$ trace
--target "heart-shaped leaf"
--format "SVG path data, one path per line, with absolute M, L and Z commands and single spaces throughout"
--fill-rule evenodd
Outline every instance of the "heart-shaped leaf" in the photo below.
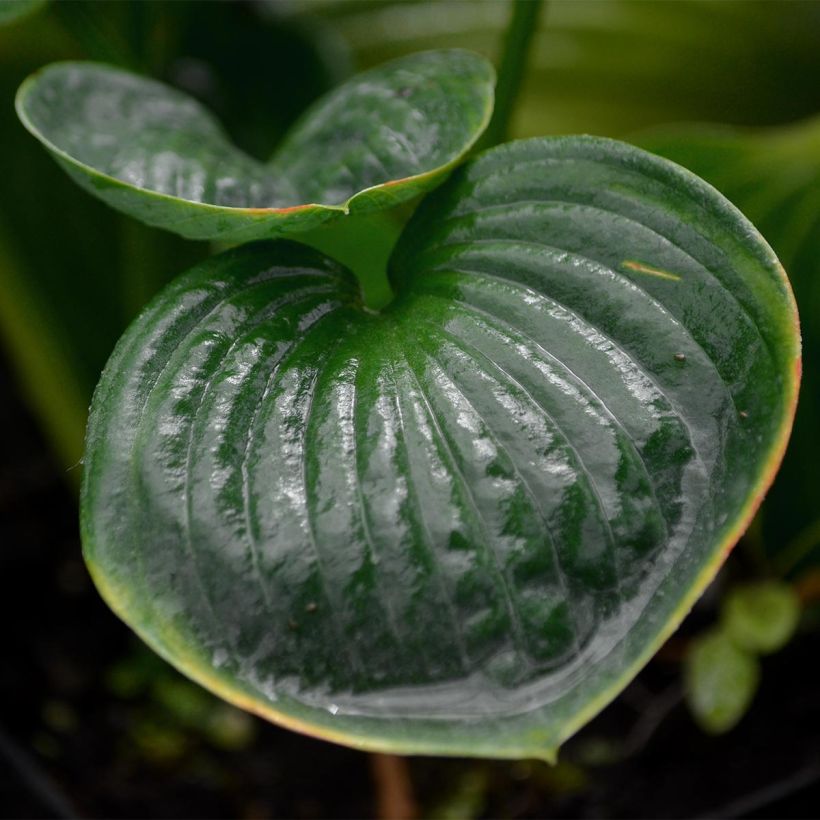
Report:
M 389 208 L 437 185 L 483 133 L 492 112 L 494 73 L 489 61 L 463 50 L 415 53 L 359 75 L 319 100 L 294 127 L 268 164 L 257 161 L 231 145 L 220 126 L 198 102 L 169 86 L 112 67 L 93 63 L 56 63 L 31 76 L 20 88 L 16 105 L 21 120 L 81 186 L 114 207 L 149 224 L 169 229 L 190 238 L 238 242 L 307 230 L 344 213 Z
M 751 225 L 713 189 L 680 168 L 630 146 L 592 138 L 534 139 L 491 150 L 465 166 L 414 215 L 390 261 L 398 296 L 380 315 L 363 310 L 353 275 L 315 251 L 285 242 L 246 246 L 206 261 L 164 291 L 125 334 L 102 377 L 91 412 L 83 496 L 83 540 L 91 571 L 108 602 L 150 645 L 193 678 L 235 703 L 292 728 L 364 748 L 443 754 L 551 757 L 559 744 L 614 697 L 678 624 L 749 521 L 783 453 L 795 405 L 799 356 L 795 308 L 782 268 Z

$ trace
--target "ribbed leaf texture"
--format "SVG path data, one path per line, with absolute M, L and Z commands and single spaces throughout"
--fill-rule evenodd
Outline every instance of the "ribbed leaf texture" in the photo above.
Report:
M 90 424 L 82 505 L 86 558 L 108 602 L 148 643 L 192 677 L 230 700 L 285 725 L 362 748 L 433 754 L 552 757 L 559 744 L 615 696 L 678 624 L 750 520 L 781 458 L 794 410 L 800 361 L 796 314 L 788 283 L 772 252 L 746 220 L 712 188 L 673 164 L 623 144 L 590 138 L 533 139 L 493 149 L 467 164 L 424 202 L 400 240 L 389 265 L 397 299 L 378 315 L 363 309 L 354 276 L 317 252 L 288 242 L 254 244 L 215 257 L 181 277 L 153 302 L 121 340 L 97 389 Z

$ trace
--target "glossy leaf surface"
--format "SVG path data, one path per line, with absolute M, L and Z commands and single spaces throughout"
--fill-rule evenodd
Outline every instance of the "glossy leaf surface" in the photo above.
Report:
M 715 186 L 735 203 L 754 223 L 772 245 L 788 271 L 803 317 L 804 377 L 801 402 L 795 422 L 793 441 L 778 477 L 767 497 L 762 518 L 766 549 L 779 573 L 795 572 L 820 562 L 820 522 L 817 499 L 820 492 L 820 425 L 816 422 L 820 412 L 820 273 L 820 118 L 815 117 L 786 127 L 744 130 L 703 125 L 669 127 L 639 134 L 634 138 L 641 145 L 688 167 Z
M 170 87 L 116 68 L 94 63 L 55 63 L 32 76 L 20 89 L 16 106 L 23 123 L 46 146 L 77 183 L 107 203 L 151 225 L 166 228 L 187 237 L 238 242 L 307 230 L 346 213 L 391 207 L 437 185 L 483 132 L 492 110 L 494 75 L 491 64 L 471 52 L 452 50 L 411 55 L 363 73 L 321 98 L 292 129 L 267 165 L 233 147 L 218 123 L 197 101 Z
M 749 521 L 782 455 L 795 405 L 799 351 L 794 307 L 782 269 L 750 224 L 714 190 L 670 163 L 623 144 L 588 138 L 530 140 L 493 149 L 466 165 L 422 205 L 403 234 L 389 264 L 397 298 L 380 315 L 363 310 L 355 277 L 316 251 L 285 242 L 246 246 L 206 261 L 166 289 L 132 326 L 116 349 L 96 393 L 88 436 L 83 497 L 83 539 L 89 567 L 106 599 L 154 648 L 195 679 L 234 702 L 285 725 L 359 747 L 421 753 L 551 757 L 560 743 L 614 697 L 679 622 Z

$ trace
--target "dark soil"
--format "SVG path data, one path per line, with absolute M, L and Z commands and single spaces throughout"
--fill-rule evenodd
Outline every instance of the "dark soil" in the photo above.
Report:
M 152 657 L 102 603 L 89 580 L 81 559 L 75 498 L 65 475 L 57 468 L 4 363 L 0 362 L 0 615 L 4 637 L 0 682 L 0 817 L 330 817 L 337 818 L 374 816 L 377 790 L 367 755 L 311 739 L 239 715 L 238 732 L 219 735 L 204 733 L 196 723 L 204 695 Z M 717 739 L 704 735 L 692 722 L 680 696 L 678 648 L 685 636 L 712 619 L 708 602 L 622 696 L 565 747 L 557 768 L 538 763 L 410 759 L 409 770 L 421 816 L 621 818 L 636 817 L 817 817 L 820 813 L 820 704 L 816 660 L 820 654 L 820 632 L 806 631 L 780 654 L 764 660 L 763 685 L 751 711 L 735 731 Z M 208 697 L 205 702 L 209 714 L 225 708 Z

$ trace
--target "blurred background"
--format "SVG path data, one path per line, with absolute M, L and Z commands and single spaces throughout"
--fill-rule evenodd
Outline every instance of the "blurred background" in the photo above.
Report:
M 77 499 L 86 411 L 93 386 L 121 331 L 158 288 L 213 249 L 138 225 L 78 190 L 17 121 L 12 103 L 17 86 L 34 69 L 59 59 L 98 59 L 148 74 L 189 91 L 216 112 L 241 148 L 265 158 L 294 118 L 317 96 L 355 71 L 416 50 L 459 45 L 498 59 L 511 5 L 505 0 L 363 2 L 359 0 L 116 2 L 0 0 L 0 647 L 0 817 L 816 817 L 820 800 L 820 699 L 816 659 L 820 653 L 820 275 L 820 2 L 554 0 L 544 6 L 513 123 L 513 137 L 584 132 L 623 138 L 678 161 L 720 188 L 754 222 L 779 254 L 795 288 L 803 325 L 804 381 L 792 445 L 762 511 L 718 578 L 682 627 L 625 693 L 565 746 L 555 768 L 541 763 L 392 758 L 351 751 L 276 728 L 222 703 L 182 677 L 140 644 L 100 601 L 82 564 L 77 522 Z M 759 652 L 718 652 L 728 619 L 738 620 L 760 637 Z

